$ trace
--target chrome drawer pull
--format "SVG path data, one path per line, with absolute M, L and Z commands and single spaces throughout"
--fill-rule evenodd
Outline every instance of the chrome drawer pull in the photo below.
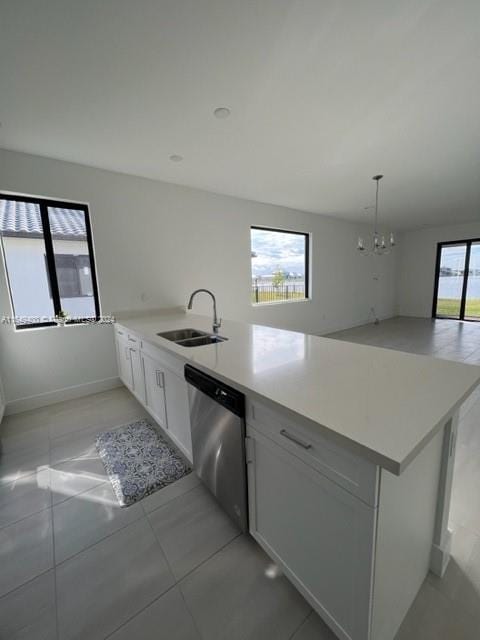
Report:
M 280 432 L 281 435 L 291 441 L 303 448 L 307 450 L 312 448 L 312 445 L 301 440 L 297 438 L 289 433 L 284 429 L 283 428 Z

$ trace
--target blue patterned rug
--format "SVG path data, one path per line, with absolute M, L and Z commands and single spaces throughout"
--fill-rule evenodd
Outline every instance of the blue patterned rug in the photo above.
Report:
M 170 484 L 191 472 L 191 468 L 169 443 L 145 420 L 139 420 L 100 434 L 96 439 L 96 447 L 112 484 L 116 496 L 121 506 L 128 506 L 148 495 Z

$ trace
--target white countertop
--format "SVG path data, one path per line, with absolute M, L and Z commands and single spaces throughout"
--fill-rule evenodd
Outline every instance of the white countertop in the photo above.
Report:
M 257 396 L 313 423 L 326 436 L 397 475 L 402 471 L 469 395 L 480 382 L 480 367 L 444 360 L 267 327 L 225 320 L 218 334 L 229 339 L 225 342 L 193 348 L 183 347 L 157 336 L 159 332 L 188 327 L 211 332 L 211 318 L 188 313 L 172 312 L 153 315 L 126 316 L 118 319 L 118 323 L 151 344 L 176 355 L 249 395 Z

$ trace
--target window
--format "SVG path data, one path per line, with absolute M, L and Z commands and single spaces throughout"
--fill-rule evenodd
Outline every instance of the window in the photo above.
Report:
M 438 245 L 434 296 L 432 317 L 461 320 L 480 321 L 480 240 L 471 240 L 442 243 Z
M 279 302 L 289 302 L 309 299 L 309 234 L 304 233 L 259 227 L 251 227 L 251 272 L 252 276 L 251 291 L 251 299 L 253 304 L 261 304 Z
M 99 318 L 100 314 L 89 213 L 87 205 L 20 196 L 0 195 L 0 239 L 12 305 L 15 325 L 19 328 L 55 325 L 54 317 L 64 310 L 68 316 L 68 322 L 72 323 Z
M 61 298 L 84 297 L 93 295 L 89 255 L 83 255 L 55 254 L 55 263 L 58 281 L 59 290 Z

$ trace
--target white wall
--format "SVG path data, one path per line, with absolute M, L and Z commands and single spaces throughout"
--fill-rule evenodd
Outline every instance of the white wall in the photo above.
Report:
M 220 314 L 225 317 L 320 334 L 371 320 L 370 307 L 376 303 L 378 316 L 387 317 L 394 313 L 395 295 L 395 253 L 375 263 L 355 250 L 358 233 L 366 233 L 365 227 L 316 215 L 210 193 L 203 191 L 19 153 L 0 150 L 0 189 L 89 202 L 92 221 L 102 312 L 183 305 L 194 288 L 207 287 L 216 292 Z M 0 366 L 8 401 L 105 378 L 116 376 L 112 331 L 107 327 L 74 327 L 15 332 L 9 326 L 0 329 L 0 344 L 3 354 Z M 249 229 L 252 223 L 312 233 L 312 301 L 257 307 L 250 305 L 250 260 Z M 3 279 L 1 285 L 0 313 L 9 307 Z M 210 304 L 197 298 L 195 311 L 211 313 Z M 378 284 L 373 281 L 374 269 L 380 274 Z
M 434 287 L 437 243 L 447 241 L 480 238 L 480 218 L 477 222 L 427 228 L 402 234 L 399 244 L 398 275 L 398 311 L 400 315 L 404 315 L 420 317 L 431 317 Z

